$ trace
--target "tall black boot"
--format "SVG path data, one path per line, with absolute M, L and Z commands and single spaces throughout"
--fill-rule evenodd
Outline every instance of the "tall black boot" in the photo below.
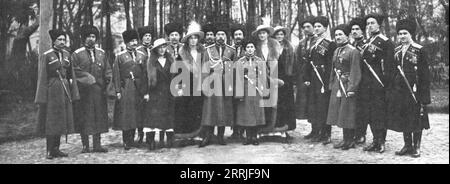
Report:
M 317 132 L 317 127 L 315 123 L 311 123 L 311 131 L 308 135 L 304 136 L 304 139 L 311 139 L 316 136 L 316 135 L 318 131 Z
M 135 139 L 136 129 L 127 130 L 129 131 L 129 143 L 130 147 L 137 148 L 141 147 L 140 146 L 139 143 L 138 145 L 136 141 L 135 143 L 134 137 Z
M 251 128 L 251 132 L 252 144 L 256 146 L 259 145 L 259 141 L 257 137 L 257 129 L 258 128 L 255 127 Z
M 346 141 L 345 143 L 347 135 L 347 131 L 344 127 L 343 132 L 343 140 L 337 144 L 332 147 L 336 149 L 340 149 L 345 145 Z
M 355 130 L 355 137 L 354 135 L 355 144 L 364 144 L 366 141 L 366 135 L 367 127 L 367 123 L 360 123 Z
M 89 147 L 89 135 L 81 134 L 82 148 L 81 154 L 82 153 L 88 153 L 90 152 Z
M 250 145 L 252 142 L 252 136 L 251 138 L 252 134 L 251 129 L 252 128 L 248 127 L 245 129 L 246 133 L 245 142 L 244 140 L 243 145 Z
M 323 129 L 322 130 L 322 136 L 321 141 L 323 145 L 327 145 L 327 144 L 331 143 L 331 132 L 332 128 L 331 125 L 324 125 Z
M 204 137 L 200 144 L 199 145 L 200 149 L 202 147 L 204 147 L 210 144 L 211 137 L 214 131 L 214 127 L 208 126 L 204 126 Z
M 226 143 L 224 139 L 225 126 L 224 128 L 224 126 L 222 127 L 218 127 L 218 144 L 221 145 L 226 145 Z
M 154 139 L 155 137 L 155 132 L 147 132 L 146 135 L 146 142 L 148 146 L 148 148 L 151 152 L 151 150 L 155 150 L 156 148 L 156 144 Z
M 130 144 L 129 139 L 130 138 L 129 131 L 125 130 L 122 131 L 122 135 L 124 150 L 130 150 L 131 148 Z
M 164 143 L 165 135 L 165 131 L 159 131 L 159 141 L 158 148 L 161 149 L 165 147 L 165 141 Z
M 378 136 L 379 136 L 378 130 L 374 129 L 371 126 L 371 130 L 373 135 L 373 140 L 371 144 L 363 148 L 364 151 L 369 151 L 369 152 L 373 151 L 377 151 L 379 146 Z
M 413 141 L 414 147 L 413 152 L 411 156 L 415 158 L 417 158 L 421 156 L 421 145 L 422 131 L 418 131 L 413 133 Z
M 137 129 L 138 133 L 138 139 L 137 143 L 141 145 L 143 144 L 144 134 L 143 128 L 139 128 Z
M 345 129 L 346 131 L 346 135 L 344 136 L 345 142 L 344 147 L 343 145 L 342 150 L 348 150 L 352 148 L 355 148 L 355 143 L 354 139 L 355 131 L 354 129 Z
M 383 153 L 385 150 L 385 141 L 387 133 L 387 130 L 386 129 L 382 129 L 381 131 L 380 129 L 379 142 L 378 153 Z
M 62 136 L 58 135 L 56 137 L 55 135 L 54 141 L 55 139 L 54 155 L 57 157 L 68 157 L 68 154 L 61 151 L 60 150 L 60 137 Z
M 413 153 L 412 138 L 412 133 L 410 132 L 404 132 L 403 134 L 404 142 L 404 146 L 400 151 L 396 151 L 395 154 L 401 156 L 411 154 Z
M 174 132 L 166 132 L 167 138 L 167 148 L 172 148 L 174 139 Z
M 98 134 L 94 134 L 93 137 L 93 152 L 100 153 L 107 153 L 108 151 L 107 149 L 102 147 L 101 144 L 101 135 L 99 132 Z
M 54 142 L 54 136 L 46 136 L 46 157 L 47 159 L 51 159 L 55 158 L 54 152 L 55 142 L 54 144 L 55 140 Z

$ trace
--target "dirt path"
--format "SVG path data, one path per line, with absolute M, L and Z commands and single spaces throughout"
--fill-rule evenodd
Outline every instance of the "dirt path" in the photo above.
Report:
M 99 163 L 103 164 L 114 163 L 159 164 L 175 164 L 219 163 L 252 164 L 261 163 L 274 164 L 338 163 L 438 163 L 449 164 L 449 114 L 430 114 L 431 129 L 424 132 L 422 150 L 422 157 L 415 159 L 408 157 L 395 156 L 394 152 L 400 149 L 403 145 L 402 134 L 391 131 L 388 132 L 386 147 L 387 151 L 383 154 L 362 152 L 362 146 L 346 151 L 333 149 L 331 145 L 312 144 L 302 138 L 311 129 L 307 121 L 298 121 L 297 129 L 291 135 L 295 138 L 291 144 L 287 144 L 272 142 L 264 142 L 257 146 L 244 146 L 237 142 L 229 142 L 227 146 L 212 145 L 201 149 L 196 146 L 191 146 L 180 148 L 165 149 L 149 152 L 145 149 L 134 149 L 124 152 L 121 142 L 121 133 L 117 131 L 111 131 L 103 136 L 103 143 L 109 149 L 109 153 L 103 154 L 80 154 L 81 148 L 81 143 L 78 135 L 69 135 L 68 144 L 62 142 L 61 150 L 70 153 L 68 158 L 45 160 L 45 139 L 35 139 L 24 141 L 7 143 L 0 145 L 0 163 L 70 163 Z M 338 142 L 342 136 L 341 129 L 333 127 L 332 139 L 334 143 Z M 370 129 L 368 132 L 368 143 L 371 139 Z M 227 128 L 226 136 L 231 133 Z

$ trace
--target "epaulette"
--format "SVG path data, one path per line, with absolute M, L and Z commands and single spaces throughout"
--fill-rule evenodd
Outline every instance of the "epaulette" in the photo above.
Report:
M 143 55 L 147 55 L 141 51 L 137 50 L 136 51 L 136 52 L 142 54 Z
M 414 42 L 410 45 L 412 46 L 418 49 L 424 48 L 423 47 L 423 46 L 418 44 Z
M 135 49 L 140 49 L 144 47 L 141 45 L 139 46 Z
M 80 52 L 85 50 L 85 47 L 82 47 L 78 49 L 74 52 L 77 54 Z
M 125 53 L 127 53 L 127 51 L 125 50 L 123 51 L 118 53 L 116 56 L 120 56 Z
M 356 49 L 356 47 L 352 46 L 354 45 L 348 44 L 347 45 L 348 47 L 352 49 Z
M 210 48 L 215 46 L 215 44 L 213 44 L 211 45 L 206 47 L 206 48 Z
M 324 39 L 323 40 L 321 44 L 322 45 L 326 47 L 328 47 L 330 45 L 331 41 L 332 40 Z
M 234 49 L 236 48 L 230 45 L 226 44 L 225 43 L 226 46 L 232 49 Z
M 52 48 L 48 50 L 49 51 L 44 52 L 44 55 L 48 54 L 54 51 L 54 49 Z
M 388 38 L 384 35 L 383 34 L 379 34 L 378 37 L 380 37 L 382 40 L 387 41 L 390 39 Z
M 96 50 L 102 51 L 104 53 L 106 52 L 104 50 L 100 48 L 96 48 Z

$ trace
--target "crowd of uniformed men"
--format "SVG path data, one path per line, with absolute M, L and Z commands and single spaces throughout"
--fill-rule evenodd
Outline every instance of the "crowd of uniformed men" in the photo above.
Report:
M 288 133 L 296 129 L 296 119 L 307 119 L 311 126 L 311 132 L 303 138 L 312 142 L 326 144 L 331 143 L 331 130 L 333 125 L 343 128 L 343 140 L 332 147 L 347 150 L 366 142 L 366 131 L 369 124 L 373 138 L 372 142 L 363 148 L 364 151 L 384 153 L 387 129 L 403 133 L 404 147 L 394 154 L 420 157 L 422 130 L 429 128 L 426 106 L 430 101 L 428 57 L 423 47 L 414 41 L 416 28 L 415 22 L 408 19 L 398 20 L 396 26 L 398 46 L 382 33 L 383 15 L 370 14 L 363 18 L 355 18 L 348 24 L 338 25 L 328 32 L 329 22 L 327 16 L 309 17 L 299 24 L 304 36 L 295 49 L 289 41 L 289 29 L 281 26 L 272 27 L 265 22 L 254 30 L 246 30 L 246 25 L 234 25 L 224 22 L 210 23 L 202 26 L 192 21 L 185 33 L 181 23 L 169 23 L 164 26 L 166 37 L 157 39 L 151 27 L 143 27 L 136 30 L 127 30 L 122 34 L 126 49 L 116 55 L 112 66 L 105 51 L 95 46 L 99 38 L 99 30 L 93 26 L 81 26 L 83 47 L 71 53 L 64 49 L 66 44 L 66 33 L 61 30 L 49 30 L 52 43 L 52 48 L 40 56 L 38 82 L 35 102 L 39 104 L 38 131 L 47 138 L 47 159 L 69 156 L 60 149 L 60 136 L 78 132 L 81 136 L 82 153 L 96 152 L 103 153 L 109 151 L 101 145 L 101 134 L 109 131 L 107 98 L 115 99 L 112 129 L 122 131 L 123 145 L 125 150 L 144 146 L 150 150 L 173 147 L 177 139 L 182 147 L 197 142 L 201 148 L 214 142 L 225 146 L 225 127 L 231 127 L 233 131 L 230 139 L 242 140 L 244 145 L 258 145 L 261 138 L 271 136 L 283 136 L 287 142 L 293 139 Z M 89 144 L 89 135 L 93 140 L 92 150 Z M 330 39 L 326 32 L 331 33 L 334 39 Z M 154 141 L 158 133 L 160 141 Z M 217 126 L 217 136 L 213 135 Z

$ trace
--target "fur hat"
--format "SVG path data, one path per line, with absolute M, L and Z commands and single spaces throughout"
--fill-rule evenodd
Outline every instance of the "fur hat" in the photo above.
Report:
M 91 34 L 94 34 L 98 40 L 99 35 L 99 31 L 95 26 L 89 25 L 83 25 L 81 28 L 81 36 L 83 40 Z
M 324 27 L 328 27 L 329 23 L 329 21 L 327 17 L 323 16 L 317 16 L 319 17 L 315 17 L 313 21 L 313 24 L 318 23 L 322 24 L 323 26 Z
M 138 34 L 136 30 L 127 30 L 123 32 L 122 35 L 124 42 L 124 43 L 128 43 L 134 39 L 138 39 Z
M 50 30 L 49 33 L 50 37 L 53 43 L 54 41 L 55 43 L 55 41 L 58 37 L 62 35 L 66 37 L 66 33 L 64 31 L 57 29 L 55 30 Z
M 234 24 L 231 29 L 231 37 L 235 38 L 234 37 L 234 33 L 239 30 L 241 30 L 243 33 L 245 38 L 246 33 L 246 29 L 244 25 L 240 24 Z
M 215 30 L 214 32 L 215 34 L 220 31 L 224 31 L 227 35 L 228 36 L 230 31 L 230 27 L 228 23 L 222 22 L 217 22 L 214 24 Z
M 314 18 L 316 17 L 312 16 L 309 16 L 305 18 L 306 19 L 301 20 L 299 26 L 300 24 L 301 29 L 302 28 L 304 24 L 308 23 L 313 24 Z
M 206 25 L 202 27 L 202 31 L 206 34 L 206 33 L 211 32 L 215 33 L 215 29 L 213 24 L 210 23 L 206 24 Z
M 367 20 L 370 18 L 374 18 L 380 26 L 381 25 L 382 25 L 383 22 L 385 17 L 383 15 L 375 13 L 371 13 L 373 14 L 366 15 L 364 19 L 364 23 L 367 24 Z
M 414 36 L 416 31 L 416 26 L 417 26 L 415 21 L 411 19 L 401 19 L 403 20 L 399 20 L 396 25 L 396 29 L 397 33 L 401 30 L 407 30 L 410 34 Z
M 355 17 L 357 18 L 353 18 L 350 22 L 349 24 L 350 30 L 354 25 L 358 25 L 363 32 L 365 32 L 366 24 L 364 19 L 359 17 Z
M 148 26 L 144 26 L 146 27 L 142 27 L 138 28 L 139 38 L 141 38 L 142 39 L 145 34 L 151 34 L 153 37 L 153 32 L 154 34 L 152 27 Z
M 177 32 L 182 36 L 183 31 L 183 27 L 181 23 L 171 22 L 173 23 L 169 23 L 164 26 L 164 30 L 167 36 L 168 36 L 173 32 Z
M 338 30 L 339 30 L 343 31 L 346 36 L 350 36 L 349 35 L 351 31 L 350 25 L 349 27 L 347 24 L 341 24 L 337 26 L 333 29 L 333 34 Z

